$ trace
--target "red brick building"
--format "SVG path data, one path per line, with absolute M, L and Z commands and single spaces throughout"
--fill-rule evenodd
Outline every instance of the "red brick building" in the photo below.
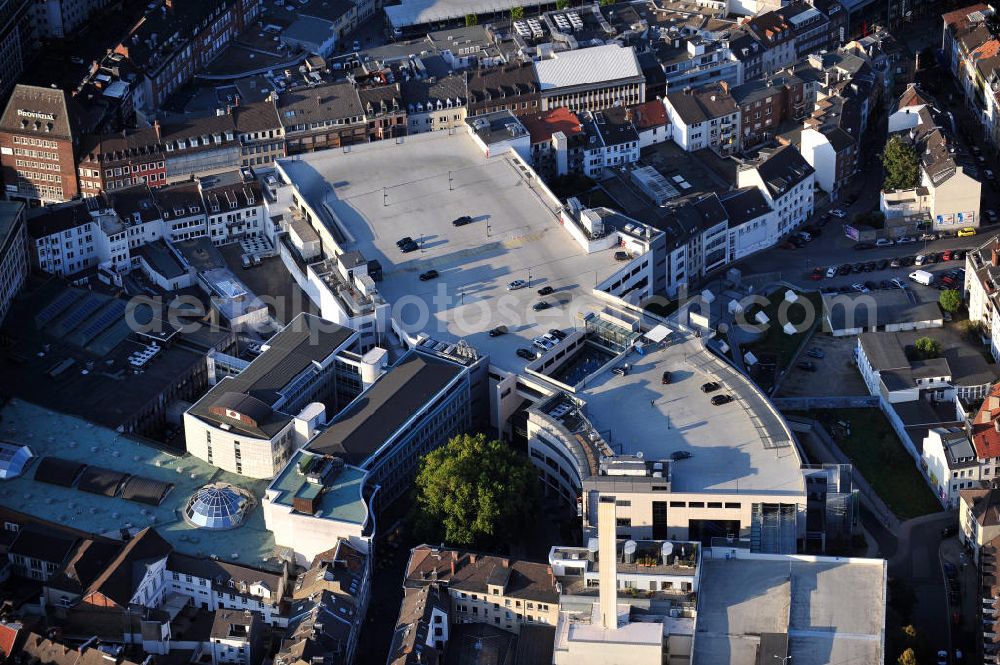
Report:
M 18 84 L 15 88 L 0 120 L 0 161 L 7 198 L 24 201 L 30 204 L 56 202 L 71 199 L 79 193 L 76 174 L 75 149 L 79 134 L 71 109 L 72 101 L 62 90 Z

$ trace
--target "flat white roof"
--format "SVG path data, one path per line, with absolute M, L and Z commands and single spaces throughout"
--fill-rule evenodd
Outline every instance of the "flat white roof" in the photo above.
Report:
M 433 132 L 387 141 L 351 146 L 350 150 L 327 150 L 280 162 L 306 200 L 328 207 L 352 240 L 343 243 L 344 250 L 359 250 L 367 260 L 377 259 L 383 267 L 383 280 L 376 285 L 383 298 L 392 305 L 392 317 L 408 334 L 426 333 L 437 341 L 453 343 L 463 339 L 482 353 L 488 353 L 494 366 L 520 373 L 527 362 L 516 355 L 517 348 L 531 348 L 531 339 L 553 328 L 572 330 L 579 322 L 577 312 L 596 311 L 606 306 L 590 293 L 595 285 L 621 268 L 612 248 L 587 254 L 560 224 L 557 204 L 544 195 L 517 164 L 505 155 L 486 159 L 467 133 Z M 423 249 L 403 254 L 395 242 L 405 236 L 422 243 Z M 508 292 L 507 283 L 531 277 L 530 287 Z M 438 270 L 439 278 L 421 282 L 418 275 L 430 269 Z M 509 333 L 491 339 L 488 334 L 492 328 L 505 325 Z M 474 221 L 458 228 L 451 221 L 466 214 Z M 552 306 L 536 313 L 531 307 L 542 299 Z M 552 286 L 554 293 L 539 297 L 537 288 Z
M 491 14 L 510 10 L 516 7 L 534 7 L 546 4 L 552 0 L 402 0 L 401 4 L 383 7 L 389 23 L 395 28 L 402 28 L 440 21 L 445 21 L 460 18 L 470 14 Z
M 885 561 L 880 559 L 842 559 L 768 555 L 757 557 L 723 559 L 703 558 L 701 572 L 693 665 L 754 665 L 761 632 L 788 633 L 791 662 L 800 665 L 821 665 L 831 663 L 850 663 L 854 665 L 879 665 L 884 662 L 883 645 L 885 614 Z
M 598 46 L 556 53 L 551 59 L 541 60 L 534 63 L 541 91 L 557 88 L 600 83 L 641 76 L 641 69 L 632 47 L 623 47 L 616 44 Z
M 629 371 L 624 377 L 607 371 L 592 378 L 579 394 L 586 402 L 586 415 L 612 446 L 626 454 L 642 452 L 647 459 L 665 459 L 678 450 L 692 455 L 673 464 L 672 492 L 738 493 L 755 492 L 800 497 L 804 491 L 800 457 L 786 424 L 756 387 L 734 369 L 702 347 L 700 340 L 690 336 L 644 356 L 628 355 Z M 735 400 L 722 406 L 711 405 L 711 397 L 729 393 Z M 700 387 L 710 381 L 718 382 L 721 388 L 706 395 Z M 670 384 L 662 384 L 662 374 L 670 371 Z

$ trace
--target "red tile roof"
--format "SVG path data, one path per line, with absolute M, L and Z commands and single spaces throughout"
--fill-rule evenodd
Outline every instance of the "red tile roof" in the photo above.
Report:
M 942 18 L 945 24 L 950 26 L 967 20 L 968 15 L 977 11 L 985 11 L 989 10 L 989 5 L 981 3 L 949 12 L 942 15 Z
M 973 419 L 972 429 L 973 435 L 973 442 L 977 455 L 981 459 L 996 457 L 1000 457 L 1000 384 L 994 386 Z
M 14 651 L 15 643 L 22 628 L 21 623 L 11 622 L 0 622 L 0 656 L 10 657 Z
M 637 105 L 630 108 L 636 129 L 640 131 L 657 126 L 665 126 L 668 122 L 665 107 L 662 101 L 654 100 Z
M 582 127 L 579 118 L 564 106 L 544 112 L 522 116 L 520 119 L 522 123 L 529 131 L 531 143 L 535 144 L 551 140 L 553 134 L 561 131 L 568 137 L 582 132 Z
M 914 84 L 910 84 L 901 96 L 898 102 L 898 108 L 903 109 L 908 107 L 919 106 L 928 104 L 927 100 L 922 94 L 923 90 Z

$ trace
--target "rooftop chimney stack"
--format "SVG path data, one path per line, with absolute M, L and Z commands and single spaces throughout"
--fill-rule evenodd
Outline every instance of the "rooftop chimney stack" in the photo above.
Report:
M 599 605 L 601 621 L 601 627 L 605 630 L 617 630 L 617 563 L 616 540 L 616 511 L 615 500 L 614 496 L 600 497 L 598 509 L 598 531 L 600 568 L 599 569 Z
M 991 263 L 994 268 L 1000 266 L 1000 244 L 995 244 L 992 249 L 991 254 Z

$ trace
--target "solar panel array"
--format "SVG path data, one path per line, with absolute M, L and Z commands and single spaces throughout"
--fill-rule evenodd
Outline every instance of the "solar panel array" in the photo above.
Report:
M 88 294 L 88 296 L 80 303 L 68 311 L 56 325 L 63 332 L 71 330 L 79 325 L 87 318 L 96 312 L 105 301 Z
M 36 323 L 38 327 L 42 327 L 46 325 L 71 305 L 79 299 L 81 292 L 73 289 L 68 289 L 62 292 L 40 311 L 36 316 Z
M 82 339 L 82 345 L 87 344 L 110 325 L 124 316 L 126 309 L 126 303 L 120 300 L 116 300 L 102 313 L 84 327 L 80 332 Z

